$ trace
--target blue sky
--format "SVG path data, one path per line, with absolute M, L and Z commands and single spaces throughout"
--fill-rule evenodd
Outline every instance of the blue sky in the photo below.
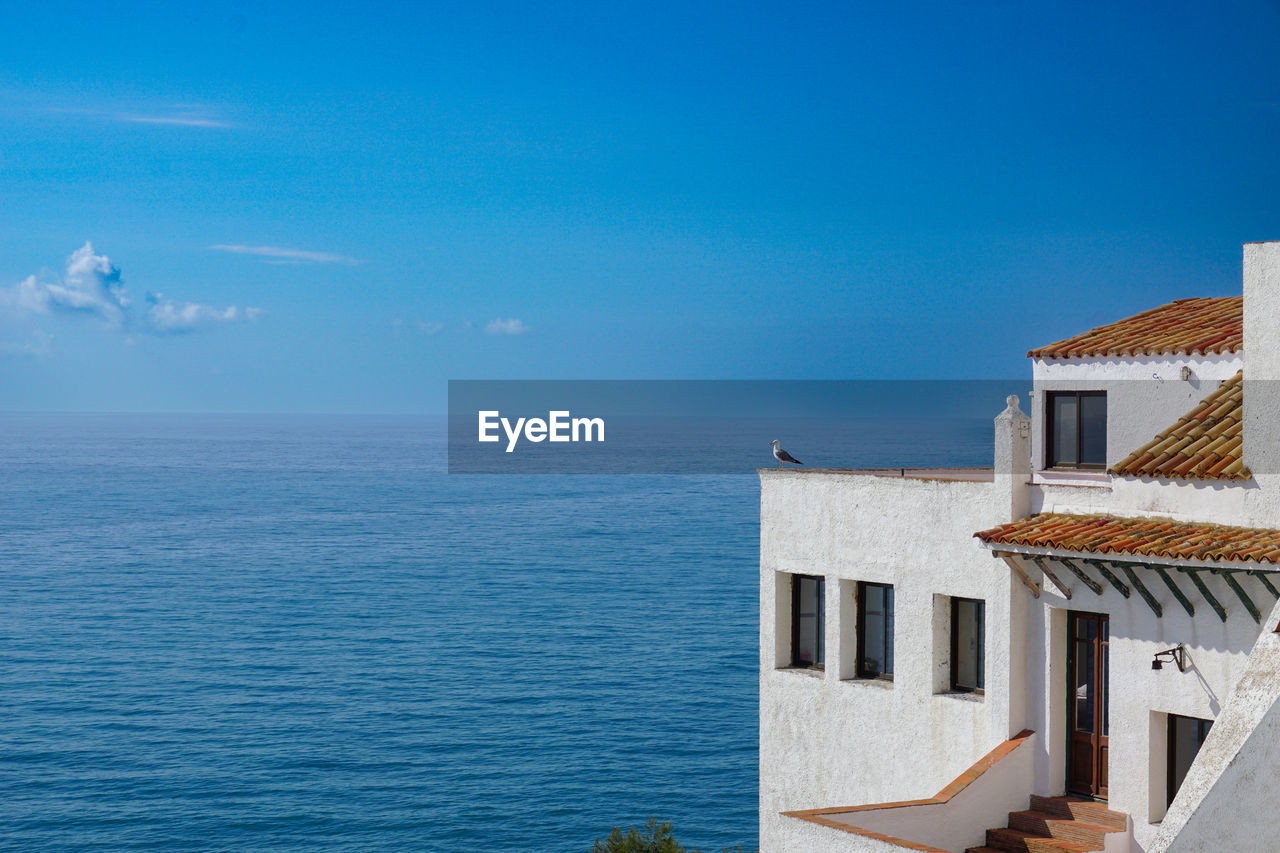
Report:
M 0 8 L 0 190 L 0 410 L 418 412 L 441 409 L 448 378 L 911 378 L 1024 376 L 1028 348 L 1181 296 L 1239 293 L 1241 243 L 1280 236 L 1280 7 L 1273 3 L 771 4 L 340 3 L 184 5 L 41 2 Z

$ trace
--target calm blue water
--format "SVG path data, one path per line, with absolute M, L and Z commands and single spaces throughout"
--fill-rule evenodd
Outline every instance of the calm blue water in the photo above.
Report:
M 672 820 L 682 843 L 710 848 L 756 843 L 757 481 L 755 477 L 448 477 L 445 471 L 443 422 L 410 419 L 6 415 L 0 423 L 0 848 L 7 850 L 588 851 L 594 838 L 652 815 Z
M 756 843 L 758 481 L 754 474 L 710 476 L 450 476 L 445 473 L 445 422 L 409 418 L 4 415 L 0 428 L 0 849 L 23 851 L 208 850 L 585 852 L 613 826 L 669 818 L 683 844 L 707 848 Z M 936 428 L 937 448 L 923 453 L 918 434 L 893 423 L 846 428 L 790 446 L 829 465 L 990 464 L 990 419 L 963 431 Z M 767 438 L 743 470 L 769 462 Z

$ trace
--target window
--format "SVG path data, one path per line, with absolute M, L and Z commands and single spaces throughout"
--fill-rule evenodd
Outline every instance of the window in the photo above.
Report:
M 1190 767 L 1202 745 L 1212 725 L 1212 721 L 1170 714 L 1168 718 L 1167 801 L 1171 805 Z
M 798 667 L 822 668 L 824 664 L 824 626 L 825 586 L 823 578 L 803 575 L 792 575 L 792 665 Z
M 873 583 L 858 583 L 858 646 L 859 652 L 858 677 L 892 680 L 893 670 L 894 587 L 890 585 Z
M 979 599 L 951 598 L 951 669 L 950 686 L 953 691 L 972 692 L 983 692 L 985 683 L 985 603 Z
M 1106 391 L 1073 391 L 1069 392 L 1048 392 L 1046 402 L 1046 467 L 1067 468 L 1102 469 L 1106 463 Z

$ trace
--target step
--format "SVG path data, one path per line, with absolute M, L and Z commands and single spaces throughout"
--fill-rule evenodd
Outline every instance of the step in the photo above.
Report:
M 1090 853 L 1101 848 L 1053 838 L 1009 828 L 987 829 L 986 846 L 1007 853 Z
M 1009 828 L 1082 844 L 1096 850 L 1101 850 L 1104 846 L 1106 834 L 1118 829 L 1100 825 L 1081 819 L 1064 818 L 1057 814 L 1032 810 L 1009 813 Z
M 1033 794 L 1030 798 L 1030 810 L 1049 814 L 1061 819 L 1070 820 L 1078 819 L 1109 830 L 1123 830 L 1127 828 L 1127 816 L 1123 813 L 1109 810 L 1106 803 L 1077 797 L 1067 796 L 1046 797 Z

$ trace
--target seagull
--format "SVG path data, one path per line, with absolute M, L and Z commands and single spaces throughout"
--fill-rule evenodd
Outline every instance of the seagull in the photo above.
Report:
M 789 462 L 798 465 L 803 465 L 803 463 L 793 457 L 785 450 L 781 448 L 779 440 L 774 439 L 771 443 L 773 449 L 772 451 L 774 458 L 779 461 L 779 468 L 783 468 L 785 463 Z

